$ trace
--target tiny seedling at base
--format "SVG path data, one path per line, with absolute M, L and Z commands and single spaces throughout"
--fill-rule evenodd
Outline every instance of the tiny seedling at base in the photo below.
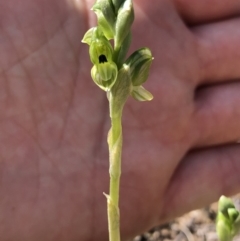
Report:
M 218 207 L 218 211 L 216 223 L 216 228 L 218 236 L 220 241 L 232 241 L 234 237 L 234 236 L 238 234 L 240 230 L 240 214 L 238 210 L 235 207 L 232 200 L 231 199 L 224 196 L 221 196 L 219 200 Z

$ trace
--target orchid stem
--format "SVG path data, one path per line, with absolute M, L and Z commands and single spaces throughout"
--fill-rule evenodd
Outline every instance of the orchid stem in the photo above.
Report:
M 119 202 L 119 190 L 120 186 L 121 164 L 122 142 L 122 126 L 121 122 L 122 110 L 118 110 L 117 107 L 115 99 L 112 93 L 110 93 L 109 104 L 110 110 L 111 124 L 111 128 L 109 132 L 108 140 L 110 160 L 110 166 L 109 170 L 110 178 L 110 189 L 109 196 L 107 196 L 108 202 L 108 215 L 109 237 L 109 241 L 120 241 L 120 225 Z

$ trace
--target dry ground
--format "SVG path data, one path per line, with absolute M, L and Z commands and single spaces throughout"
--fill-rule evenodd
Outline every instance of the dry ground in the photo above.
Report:
M 213 203 L 213 204 L 206 208 L 192 211 L 166 224 L 154 228 L 148 232 L 134 238 L 133 241 L 219 241 L 216 232 L 215 225 L 215 221 L 217 210 L 217 203 Z M 240 210 L 240 194 L 233 197 L 234 202 L 237 208 Z M 234 241 L 240 241 L 240 235 L 235 237 Z

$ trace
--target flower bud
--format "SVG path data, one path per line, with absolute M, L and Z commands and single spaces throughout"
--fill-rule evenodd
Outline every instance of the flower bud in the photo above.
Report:
M 121 6 L 118 12 L 117 17 L 115 28 L 115 48 L 117 49 L 121 47 L 122 43 L 130 31 L 130 29 L 134 19 L 134 12 L 133 7 L 132 0 L 125 0 Z
M 116 19 L 113 7 L 110 1 L 108 0 L 97 0 L 92 9 L 96 14 L 98 19 L 98 24 L 101 29 L 108 40 L 109 39 L 113 39 L 114 35 L 114 28 Z
M 94 41 L 102 40 L 103 41 L 107 41 L 107 40 L 100 28 L 96 27 L 92 27 L 94 28 L 90 28 L 85 34 L 82 40 L 82 42 L 87 44 L 90 45 Z
M 111 62 L 103 62 L 94 65 L 91 71 L 91 74 L 92 78 L 97 85 L 102 89 L 105 91 L 106 91 L 110 90 L 115 83 L 115 82 L 117 78 L 118 70 L 116 65 L 114 62 L 110 61 Z
M 105 36 L 108 40 L 113 39 L 114 35 L 114 31 L 112 27 L 109 24 L 105 18 L 103 14 L 100 10 L 97 9 L 93 11 L 97 14 L 99 29 L 100 27 L 103 32 Z
M 92 37 L 94 30 L 96 27 L 92 27 L 94 28 L 90 28 L 85 34 L 81 42 L 84 43 L 88 44 L 89 45 L 90 45 L 92 41 Z
M 125 0 L 112 0 L 116 13 L 117 12 L 119 8 Z
M 147 80 L 149 73 L 150 68 L 153 58 L 151 52 L 148 48 L 141 48 L 133 53 L 126 61 L 125 64 L 127 64 L 130 68 L 130 72 L 133 86 L 139 86 L 143 84 Z
M 142 101 L 151 101 L 153 99 L 153 95 L 142 86 L 132 86 L 131 95 L 135 100 Z

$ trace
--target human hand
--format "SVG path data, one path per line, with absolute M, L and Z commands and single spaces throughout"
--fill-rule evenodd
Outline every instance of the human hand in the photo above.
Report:
M 109 123 L 108 108 L 105 94 L 96 87 L 90 77 L 90 64 L 87 47 L 80 43 L 83 35 L 96 16 L 88 12 L 93 2 L 54 0 L 22 0 L 20 4 L 17 0 L 1 1 L 0 16 L 1 27 L 0 64 L 1 68 L 0 89 L 0 140 L 1 176 L 0 199 L 0 230 L 1 240 L 38 241 L 107 240 L 106 200 L 101 192 L 108 192 L 108 153 L 106 139 Z M 240 11 L 237 1 L 223 1 L 212 8 L 208 7 L 210 1 L 175 1 L 176 8 L 167 0 L 159 1 L 157 5 L 141 0 L 135 0 L 136 20 L 133 27 L 133 42 L 134 50 L 138 47 L 146 46 L 150 47 L 155 57 L 147 87 L 154 94 L 154 101 L 147 103 L 139 103 L 130 99 L 126 105 L 123 120 L 123 131 L 124 139 L 120 202 L 123 240 L 178 215 L 216 200 L 222 193 L 231 194 L 240 190 L 238 170 L 238 145 L 234 143 L 239 139 L 240 131 L 239 85 L 238 80 L 240 73 L 239 65 L 240 35 L 239 27 L 240 19 L 230 19 Z M 197 86 L 205 86 L 196 91 Z M 186 27 L 185 22 L 193 27 Z

